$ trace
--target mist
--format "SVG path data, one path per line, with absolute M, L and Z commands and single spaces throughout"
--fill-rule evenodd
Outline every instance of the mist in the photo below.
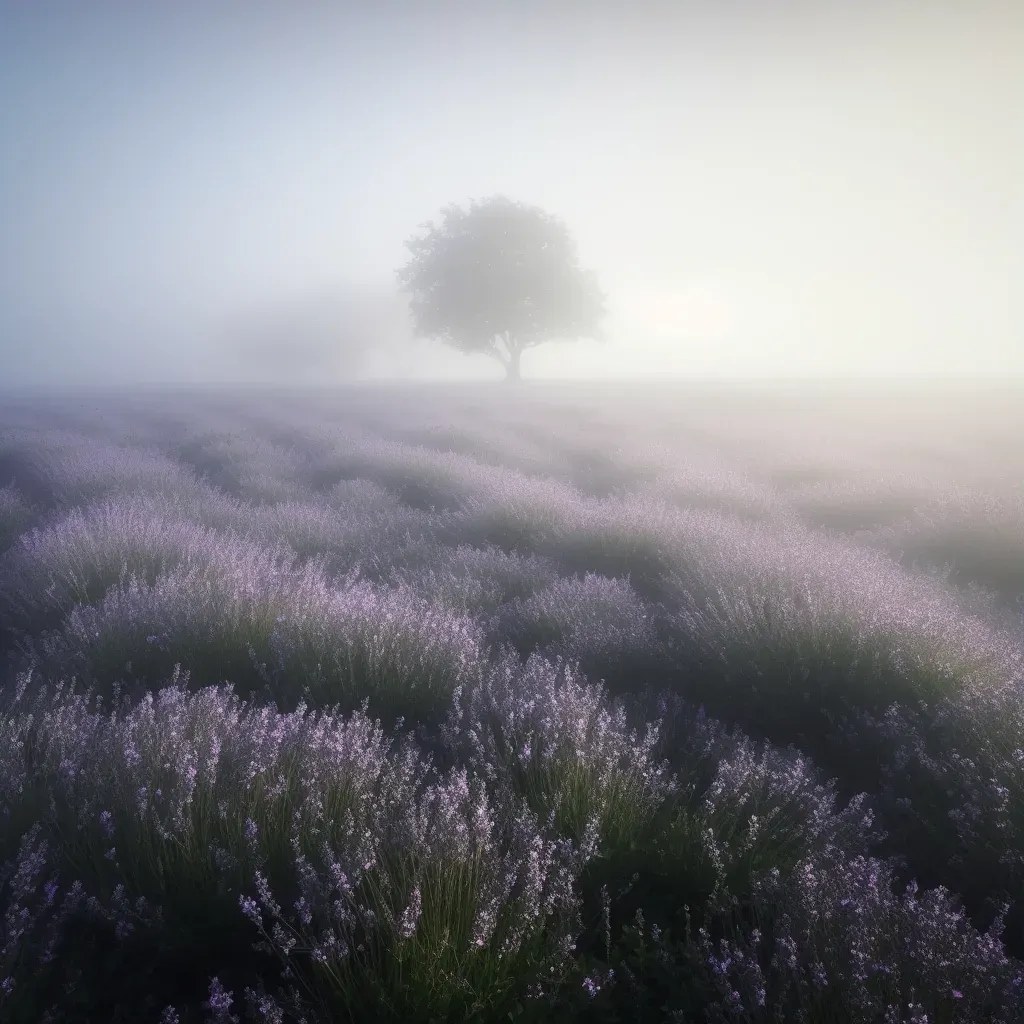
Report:
M 1004 376 L 1024 374 L 1024 298 L 1019 284 L 1024 234 L 1024 13 L 1016 3 L 691 3 L 287 4 L 97 3 L 7 3 L 0 8 L 0 386 L 389 379 L 498 379 L 498 366 L 415 337 L 393 277 L 408 237 L 447 204 L 498 194 L 539 206 L 563 219 L 609 295 L 607 341 L 543 345 L 523 359 L 524 378 Z

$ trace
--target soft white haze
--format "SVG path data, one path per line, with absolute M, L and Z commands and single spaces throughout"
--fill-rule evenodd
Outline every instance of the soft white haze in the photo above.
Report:
M 278 323 L 305 305 L 324 312 L 315 329 L 329 340 L 335 320 L 381 337 L 375 349 L 348 363 L 366 374 L 500 376 L 498 365 L 419 344 L 407 352 L 391 294 L 405 239 L 446 204 L 502 193 L 562 216 L 578 240 L 582 263 L 597 270 L 610 299 L 609 343 L 552 344 L 526 354 L 523 376 L 1024 374 L 1024 6 L 1018 2 L 890 2 L 443 3 L 91 3 L 0 2 L 0 384 L 274 378 L 278 371 L 240 355 L 237 338 L 254 322 Z M 316 339 L 303 343 L 316 380 L 343 378 Z

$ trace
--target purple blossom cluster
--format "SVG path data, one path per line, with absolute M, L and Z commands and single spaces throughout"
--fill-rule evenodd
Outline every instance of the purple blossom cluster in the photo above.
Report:
M 510 787 L 517 796 L 525 797 L 535 812 L 578 843 L 596 826 L 603 839 L 621 838 L 642 827 L 677 784 L 664 763 L 654 755 L 659 736 L 656 722 L 642 728 L 631 727 L 624 706 L 609 701 L 600 686 L 588 682 L 569 662 L 553 663 L 535 654 L 522 664 L 508 657 L 476 684 L 456 689 L 444 733 L 449 746 L 460 760 L 494 786 Z
M 7 550 L 30 525 L 33 518 L 33 509 L 25 496 L 13 482 L 0 488 L 0 554 Z
M 640 494 L 684 509 L 693 508 L 722 512 L 755 521 L 785 520 L 791 517 L 790 509 L 782 502 L 776 489 L 755 481 L 715 456 L 691 451 L 675 451 L 658 443 L 637 451 L 631 448 L 619 456 L 624 460 L 628 454 L 629 464 L 634 465 L 639 461 L 655 470 L 657 475 L 649 484 L 639 490 Z
M 408 508 L 380 486 L 364 480 L 351 480 L 336 485 L 327 497 L 308 501 L 285 500 L 249 512 L 245 535 L 262 544 L 286 543 L 303 560 L 318 559 L 332 574 L 345 573 L 357 568 L 366 575 L 382 580 L 414 558 L 417 545 L 428 543 L 445 528 L 449 516 Z
M 87 863 L 87 887 L 111 890 L 109 915 L 125 938 L 148 901 L 129 907 L 126 893 L 146 891 L 156 907 L 173 915 L 176 892 L 213 872 L 246 880 L 237 897 L 242 912 L 263 930 L 267 946 L 285 958 L 303 950 L 326 992 L 350 971 L 377 973 L 387 985 L 394 943 L 414 943 L 417 970 L 428 970 L 440 955 L 462 963 L 467 955 L 478 957 L 481 982 L 492 974 L 496 955 L 506 970 L 521 973 L 540 956 L 565 958 L 578 903 L 573 883 L 596 847 L 590 832 L 575 844 L 539 827 L 536 816 L 501 793 L 491 796 L 484 782 L 462 768 L 436 773 L 410 743 L 394 739 L 359 712 L 347 717 L 299 709 L 288 716 L 243 702 L 227 688 L 208 688 L 191 695 L 180 683 L 108 712 L 93 710 L 88 694 L 26 692 L 6 722 L 11 755 L 5 762 L 4 821 L 22 820 L 41 787 L 52 813 L 44 820 L 49 831 L 63 818 L 77 829 L 61 867 Z M 287 850 L 299 894 L 290 906 L 276 898 L 265 868 Z M 39 858 L 38 823 L 23 844 L 19 872 L 35 878 Z
M 585 664 L 587 668 L 606 666 L 613 668 L 619 661 L 640 658 L 656 646 L 658 639 L 648 609 L 627 581 L 588 573 L 582 577 L 564 577 L 538 593 L 524 599 L 518 599 L 501 608 L 491 620 L 489 629 L 500 641 L 509 642 L 521 650 L 542 649 L 550 655 Z
M 407 552 L 402 565 L 393 571 L 392 580 L 397 583 L 404 583 L 432 602 L 438 602 L 475 616 L 493 616 L 503 606 L 513 602 L 526 600 L 554 585 L 559 579 L 557 567 L 551 559 L 505 551 L 492 545 L 478 547 L 462 544 L 451 546 L 434 541 L 419 544 Z
M 888 864 L 869 857 L 848 858 L 834 846 L 800 862 L 788 878 L 773 870 L 757 885 L 754 902 L 763 925 L 738 938 L 722 938 L 715 943 L 705 928 L 695 938 L 696 954 L 722 1003 L 711 1019 L 765 1021 L 872 1020 L 917 1023 L 936 1020 L 1012 1022 L 1024 1015 L 1024 975 L 1021 963 L 1008 957 L 999 939 L 1001 923 L 998 919 L 985 935 L 975 931 L 950 893 L 941 888 L 921 892 L 915 882 L 900 889 Z
M 1021 646 L 1001 631 L 966 614 L 957 599 L 935 579 L 907 574 L 890 558 L 832 538 L 801 531 L 757 526 L 701 513 L 690 521 L 684 559 L 676 565 L 674 577 L 682 601 L 679 622 L 695 635 L 718 632 L 720 648 L 733 641 L 732 635 L 721 635 L 731 618 L 737 621 L 738 640 L 755 630 L 828 634 L 830 626 L 859 637 L 864 647 L 888 649 L 891 662 L 906 674 L 928 672 L 936 677 L 935 686 L 955 686 L 967 678 L 1007 678 L 1021 667 Z
M 218 547 L 216 563 L 176 568 L 149 585 L 133 578 L 111 589 L 98 604 L 75 606 L 59 630 L 44 633 L 26 644 L 27 658 L 47 677 L 76 674 L 93 682 L 116 679 L 157 681 L 177 664 L 185 665 L 201 682 L 231 681 L 267 686 L 276 701 L 293 704 L 300 694 L 328 706 L 342 701 L 356 707 L 364 699 L 445 701 L 452 687 L 473 677 L 482 662 L 482 631 L 470 620 L 440 606 L 433 606 L 406 589 L 382 590 L 352 576 L 332 583 L 316 561 L 298 568 L 287 549 L 255 548 L 243 541 Z
M 170 494 L 194 488 L 199 482 L 192 471 L 156 448 L 105 442 L 73 430 L 39 429 L 19 431 L 6 447 L 23 455 L 30 468 L 33 481 L 48 493 L 52 501 L 67 509 L 112 494 L 127 494 L 139 491 Z
M 896 705 L 879 718 L 861 714 L 855 723 L 859 740 L 870 750 L 886 752 L 881 798 L 902 854 L 927 851 L 934 876 L 962 896 L 975 916 L 990 918 L 993 906 L 1004 899 L 1014 904 L 1007 920 L 1007 941 L 1016 952 L 1024 948 L 1024 922 L 1019 901 L 1024 885 L 1024 813 L 1024 751 L 1021 746 L 1022 713 L 1022 682 L 1018 679 L 997 687 L 970 687 L 940 702 L 926 714 Z
M 886 516 L 876 527 L 858 537 L 861 542 L 879 546 L 907 564 L 936 571 L 959 589 L 970 592 L 972 587 L 985 587 L 997 606 L 1018 605 L 1024 595 L 1024 492 L 1016 480 L 1013 486 L 979 490 L 953 479 L 938 486 L 922 480 L 895 510 L 886 503 Z
M 295 499 L 303 490 L 305 458 L 289 448 L 280 446 L 248 430 L 242 431 L 236 429 L 228 433 L 216 435 L 188 448 L 195 469 L 199 472 L 205 467 L 217 468 L 214 476 L 219 485 L 230 491 L 243 502 L 260 505 Z
M 719 761 L 714 778 L 703 797 L 700 816 L 703 845 L 715 865 L 720 880 L 728 885 L 739 869 L 745 880 L 761 877 L 766 870 L 779 870 L 815 850 L 838 848 L 849 854 L 866 852 L 881 838 L 867 796 L 861 792 L 839 810 L 835 782 L 823 783 L 815 766 L 794 748 L 783 750 L 766 743 L 758 745 L 744 737 L 738 738 L 733 752 Z
M 0 558 L 0 597 L 10 621 L 33 627 L 59 625 L 76 605 L 90 605 L 101 601 L 115 584 L 130 577 L 149 584 L 178 567 L 205 567 L 243 544 L 235 535 L 217 532 L 169 509 L 167 500 L 142 496 L 135 498 L 105 498 L 86 508 L 75 508 L 49 524 L 21 534 L 16 544 Z

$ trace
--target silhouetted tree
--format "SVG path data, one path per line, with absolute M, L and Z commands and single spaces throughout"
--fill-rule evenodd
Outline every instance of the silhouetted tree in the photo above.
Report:
M 580 268 L 573 239 L 561 221 L 539 209 L 498 196 L 472 203 L 467 211 L 453 205 L 442 209 L 443 223 L 424 225 L 423 233 L 405 243 L 413 259 L 396 273 L 400 286 L 410 294 L 410 309 L 419 335 L 438 339 L 466 353 L 482 353 L 497 359 L 506 369 L 507 380 L 519 380 L 522 351 L 553 340 L 569 340 L 583 337 L 600 338 L 599 324 L 605 313 L 604 298 L 594 273 Z

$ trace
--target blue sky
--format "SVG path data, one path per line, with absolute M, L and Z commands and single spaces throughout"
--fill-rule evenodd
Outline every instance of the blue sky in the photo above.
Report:
M 541 206 L 565 219 L 611 296 L 609 344 L 549 347 L 528 354 L 525 375 L 1024 372 L 1024 187 L 1024 12 L 1014 3 L 835 2 L 579 3 L 214 3 L 0 2 L 0 357 L 9 383 L 227 378 L 244 369 L 223 356 L 223 338 L 237 324 L 327 296 L 390 296 L 406 238 L 445 204 L 500 193 Z M 498 367 L 421 345 L 418 359 L 395 361 L 383 338 L 373 372 L 414 365 L 417 373 L 492 375 Z

